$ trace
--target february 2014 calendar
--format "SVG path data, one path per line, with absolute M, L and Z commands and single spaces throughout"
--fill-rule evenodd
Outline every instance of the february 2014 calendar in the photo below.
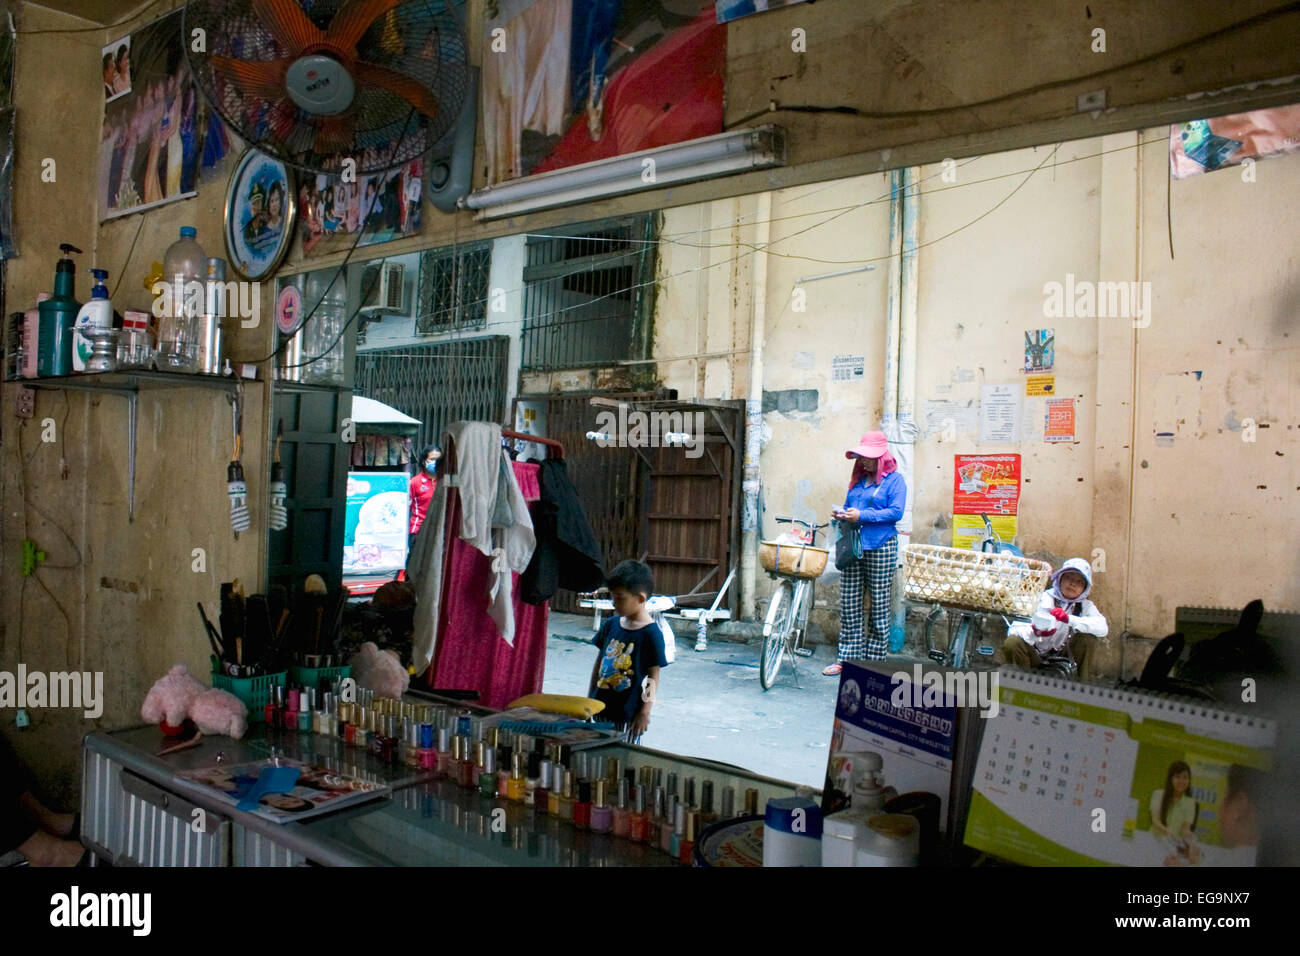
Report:
M 1200 702 L 1065 681 L 1044 675 L 1002 670 L 999 713 L 987 724 L 973 776 L 973 796 L 964 839 L 967 845 L 1019 863 L 1031 865 L 1253 866 L 1258 842 L 1254 808 L 1273 757 L 1277 727 L 1269 720 L 1217 710 Z

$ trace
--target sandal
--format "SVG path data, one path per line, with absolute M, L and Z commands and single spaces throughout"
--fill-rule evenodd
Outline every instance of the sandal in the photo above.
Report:
M 822 672 L 823 676 L 838 676 L 842 671 L 842 665 L 839 663 L 834 663 L 824 668 Z

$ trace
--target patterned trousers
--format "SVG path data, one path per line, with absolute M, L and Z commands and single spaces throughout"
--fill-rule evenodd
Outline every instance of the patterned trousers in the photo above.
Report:
M 867 659 L 882 660 L 886 658 L 891 622 L 891 587 L 897 566 L 898 539 L 895 535 L 874 551 L 869 551 L 840 573 L 841 614 L 838 661 Z M 870 637 L 864 641 L 864 587 L 870 590 Z

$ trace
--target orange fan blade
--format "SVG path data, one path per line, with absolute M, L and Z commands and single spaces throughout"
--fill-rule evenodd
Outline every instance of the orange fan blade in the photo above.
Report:
M 286 96 L 285 76 L 292 59 L 286 58 L 263 62 L 248 61 L 213 55 L 210 59 L 214 70 L 234 82 L 241 93 L 259 95 L 270 100 Z
M 296 0 L 252 0 L 252 8 L 288 55 L 296 56 L 308 45 L 321 42 L 326 35 L 305 14 Z
M 352 148 L 356 125 L 355 114 L 350 112 L 345 114 L 323 117 L 318 126 L 314 148 L 318 153 L 339 152 Z
M 349 0 L 344 6 L 340 8 L 331 21 L 326 35 L 327 41 L 355 52 L 355 47 L 370 26 L 380 17 L 402 4 L 405 0 Z
M 422 114 L 432 119 L 440 113 L 440 105 L 433 92 L 411 76 L 365 61 L 357 61 L 354 72 L 357 80 L 385 89 L 406 100 Z

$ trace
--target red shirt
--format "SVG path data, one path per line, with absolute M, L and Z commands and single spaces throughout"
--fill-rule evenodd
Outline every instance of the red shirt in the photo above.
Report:
M 411 478 L 409 485 L 410 505 L 410 535 L 416 534 L 425 517 L 436 487 L 436 478 L 422 470 Z

